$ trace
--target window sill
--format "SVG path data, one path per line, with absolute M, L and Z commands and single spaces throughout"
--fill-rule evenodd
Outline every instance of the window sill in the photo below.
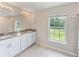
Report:
M 50 39 L 47 41 L 54 42 L 60 44 L 67 45 L 67 42 L 65 41 L 63 42 L 51 39 Z

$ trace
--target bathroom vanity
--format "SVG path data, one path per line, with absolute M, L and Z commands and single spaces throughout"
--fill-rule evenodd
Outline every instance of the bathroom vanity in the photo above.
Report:
M 8 33 L 0 35 L 0 57 L 11 57 L 15 56 L 23 51 L 29 47 L 36 42 L 36 30 L 22 30 L 24 31 L 16 32 Z

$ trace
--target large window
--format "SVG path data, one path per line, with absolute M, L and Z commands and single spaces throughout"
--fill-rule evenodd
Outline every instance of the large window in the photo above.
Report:
M 65 42 L 65 33 L 66 35 L 65 31 L 66 27 L 65 29 L 65 24 L 66 16 L 52 16 L 54 17 L 50 17 L 49 20 L 49 38 L 50 40 L 54 40 L 60 42 Z

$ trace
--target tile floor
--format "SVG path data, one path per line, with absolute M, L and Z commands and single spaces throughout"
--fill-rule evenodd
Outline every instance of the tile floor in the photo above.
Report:
M 41 45 L 36 44 L 32 46 L 27 49 L 18 55 L 16 56 L 19 57 L 70 57 L 68 56 L 63 54 L 52 50 L 52 49 L 41 46 Z

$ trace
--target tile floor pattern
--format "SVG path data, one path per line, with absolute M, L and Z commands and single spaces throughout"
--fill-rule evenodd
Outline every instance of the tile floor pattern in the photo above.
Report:
M 41 45 L 36 44 L 27 49 L 23 52 L 17 56 L 15 57 L 70 57 L 68 56 L 63 54 L 52 50 L 52 49 L 41 46 Z

